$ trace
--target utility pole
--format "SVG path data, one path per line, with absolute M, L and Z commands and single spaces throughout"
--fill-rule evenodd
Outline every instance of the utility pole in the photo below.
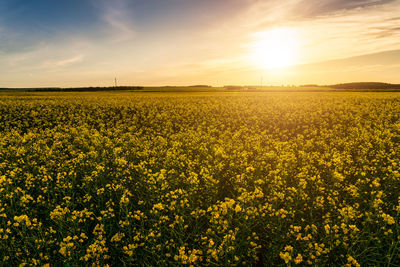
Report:
M 115 87 L 117 87 L 117 80 L 116 76 L 114 80 L 115 84 Z
M 260 80 L 261 88 L 263 85 L 263 77 L 262 75 Z

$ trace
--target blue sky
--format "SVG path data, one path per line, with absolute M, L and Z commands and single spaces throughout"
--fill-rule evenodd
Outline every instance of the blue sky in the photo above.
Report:
M 354 0 L 284 0 L 154 0 L 110 0 L 1 0 L 0 6 L 0 87 L 80 86 L 111 85 L 114 76 L 124 84 L 158 85 L 169 84 L 188 84 L 205 83 L 217 85 L 228 84 L 253 84 L 259 80 L 260 75 L 268 77 L 271 84 L 327 83 L 369 79 L 379 81 L 400 82 L 394 73 L 400 70 L 396 60 L 388 62 L 378 56 L 376 64 L 371 65 L 371 60 L 358 60 L 355 67 L 351 57 L 375 54 L 391 50 L 396 58 L 400 49 L 400 1 Z M 288 70 L 268 70 L 250 59 L 251 47 L 272 30 L 281 28 L 290 29 L 290 33 L 296 35 L 296 52 L 298 56 Z M 342 63 L 349 57 L 349 70 L 346 74 L 341 67 L 336 73 L 330 66 L 324 74 L 320 63 L 340 59 Z M 313 64 L 318 64 L 318 70 L 313 70 Z

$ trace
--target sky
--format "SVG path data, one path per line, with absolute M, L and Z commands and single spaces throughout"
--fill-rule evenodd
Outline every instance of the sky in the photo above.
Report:
M 112 86 L 116 77 L 119 85 L 145 85 L 150 86 L 207 84 L 216 86 L 229 85 L 276 85 L 327 84 L 361 81 L 371 81 L 400 83 L 400 0 L 194 0 L 0 0 L 0 87 L 39 87 Z

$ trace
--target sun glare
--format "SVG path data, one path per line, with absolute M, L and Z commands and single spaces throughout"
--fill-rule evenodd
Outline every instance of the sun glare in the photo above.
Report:
M 256 40 L 252 44 L 252 61 L 262 68 L 272 69 L 276 69 L 285 67 L 290 66 L 296 64 L 298 41 L 296 35 L 294 31 L 288 28 L 277 28 L 259 33 L 255 34 Z

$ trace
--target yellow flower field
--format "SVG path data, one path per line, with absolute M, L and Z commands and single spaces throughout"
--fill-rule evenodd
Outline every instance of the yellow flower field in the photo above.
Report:
M 125 265 L 160 266 L 199 265 L 203 266 L 298 265 L 394 266 L 399 265 L 400 235 L 399 223 L 400 201 L 400 94 L 396 93 L 192 93 L 115 93 L 41 93 L 0 95 L 0 263 L 6 267 L 19 264 L 61 266 L 96 265 L 121 266 Z

